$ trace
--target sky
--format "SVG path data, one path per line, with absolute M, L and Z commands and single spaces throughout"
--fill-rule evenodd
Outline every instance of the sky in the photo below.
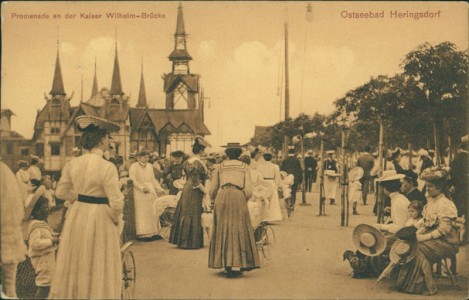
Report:
M 255 125 L 272 125 L 283 119 L 284 63 L 284 26 L 288 21 L 288 33 L 290 92 L 290 116 L 295 117 L 300 113 L 331 113 L 334 108 L 333 102 L 377 75 L 393 75 L 402 71 L 401 64 L 405 54 L 425 42 L 436 44 L 446 41 L 454 42 L 460 51 L 468 48 L 468 15 L 467 4 L 462 2 L 259 2 L 191 1 L 182 2 L 188 49 L 193 58 L 190 64 L 191 73 L 201 74 L 201 83 L 206 95 L 205 122 L 212 134 L 207 138 L 215 147 L 230 142 L 247 142 L 253 136 Z M 116 36 L 123 90 L 130 98 L 131 107 L 137 102 L 142 64 L 148 102 L 152 108 L 164 108 L 164 98 L 162 74 L 171 72 L 171 64 L 168 57 L 174 46 L 178 2 L 2 2 L 2 58 L 1 107 L 11 109 L 15 114 L 12 120 L 12 128 L 27 138 L 32 137 L 36 111 L 45 105 L 44 94 L 48 94 L 51 89 L 58 43 L 65 90 L 73 106 L 90 98 L 96 57 L 99 88 L 110 87 L 113 65 Z M 160 18 L 108 19 L 106 13 L 160 14 Z M 49 19 L 21 19 L 17 15 L 48 14 Z M 350 18 L 361 13 L 383 14 L 378 18 Z M 411 18 L 406 12 L 434 16 L 419 19 Z M 81 14 L 101 15 L 101 19 L 84 19 Z M 307 3 L 311 3 L 312 13 L 307 13 Z M 62 19 L 54 19 L 54 15 L 60 15 Z

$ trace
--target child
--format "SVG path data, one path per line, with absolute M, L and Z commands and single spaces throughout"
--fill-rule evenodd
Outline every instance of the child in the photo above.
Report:
M 34 267 L 36 276 L 35 281 L 37 288 L 35 296 L 36 299 L 47 299 L 49 292 L 51 283 L 55 269 L 55 253 L 59 240 L 55 238 L 52 230 L 46 222 L 49 214 L 48 207 L 48 200 L 43 196 L 46 190 L 45 186 L 41 186 L 26 200 L 25 216 L 25 220 L 30 220 L 29 226 L 28 245 L 29 243 L 28 256 L 30 257 L 32 266 Z
M 408 211 L 409 217 L 405 224 L 406 228 L 408 226 L 413 226 L 419 229 L 423 226 L 424 222 L 422 214 L 423 209 L 423 205 L 422 202 L 418 201 L 415 200 L 410 203 L 408 207 Z
M 360 167 L 356 167 L 349 171 L 349 195 L 348 193 L 349 198 L 353 204 L 353 215 L 359 215 L 358 211 L 357 210 L 357 204 L 362 198 L 362 185 L 360 181 L 361 178 L 363 177 L 364 173 L 363 169 Z

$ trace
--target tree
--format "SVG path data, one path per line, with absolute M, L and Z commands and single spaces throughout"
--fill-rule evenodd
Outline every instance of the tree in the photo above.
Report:
M 457 130 L 456 128 L 467 130 L 467 81 L 468 57 L 467 52 L 458 51 L 455 45 L 450 42 L 444 42 L 435 46 L 425 43 L 419 46 L 414 50 L 408 53 L 402 63 L 405 75 L 412 79 L 425 95 L 425 105 L 421 109 L 427 113 L 429 117 L 429 121 L 433 128 L 436 157 L 440 159 L 442 140 L 441 130 L 449 121 L 453 126 L 445 126 L 451 131 L 451 135 L 461 136 L 461 130 Z

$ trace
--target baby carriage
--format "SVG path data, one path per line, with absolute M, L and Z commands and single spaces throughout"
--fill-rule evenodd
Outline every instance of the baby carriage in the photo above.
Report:
M 291 218 L 293 215 L 294 208 L 293 204 L 291 200 L 292 191 L 291 186 L 293 185 L 294 181 L 294 175 L 290 174 L 288 174 L 284 171 L 280 172 L 280 173 L 283 184 L 282 191 L 283 189 L 283 196 L 285 203 L 285 207 L 287 211 L 288 218 Z
M 264 216 L 266 208 L 270 203 L 270 198 L 272 194 L 270 187 L 261 184 L 254 187 L 252 195 L 247 204 L 250 215 L 251 223 L 254 230 L 254 234 L 258 251 L 262 262 L 271 259 L 271 252 L 275 242 L 275 236 L 273 228 L 268 223 L 264 221 Z

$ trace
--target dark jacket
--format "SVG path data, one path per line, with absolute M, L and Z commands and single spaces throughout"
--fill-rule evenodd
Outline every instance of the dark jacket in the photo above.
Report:
M 362 168 L 364 171 L 363 179 L 371 179 L 372 177 L 370 174 L 370 173 L 374 166 L 374 160 L 373 156 L 368 153 L 362 155 L 358 158 L 357 165 L 357 166 Z
M 314 157 L 310 156 L 308 156 L 304 159 L 305 173 L 315 173 L 316 171 L 317 165 L 317 161 Z
M 325 160 L 323 166 L 324 170 L 335 170 L 333 171 L 338 172 L 336 161 L 334 160 L 328 161 L 330 160 Z
M 422 161 L 421 169 L 420 170 L 420 174 L 426 169 L 432 167 L 434 165 L 432 160 L 430 158 L 426 157 L 424 157 Z
M 298 184 L 302 182 L 303 178 L 303 172 L 302 167 L 300 162 L 296 157 L 290 156 L 289 155 L 282 163 L 281 167 L 281 171 L 284 171 L 289 174 L 293 174 L 294 176 L 294 184 Z
M 425 206 L 427 202 L 425 195 L 419 190 L 416 188 L 413 189 L 413 190 L 406 195 L 405 195 L 411 203 L 413 201 L 418 201 L 420 202 Z

